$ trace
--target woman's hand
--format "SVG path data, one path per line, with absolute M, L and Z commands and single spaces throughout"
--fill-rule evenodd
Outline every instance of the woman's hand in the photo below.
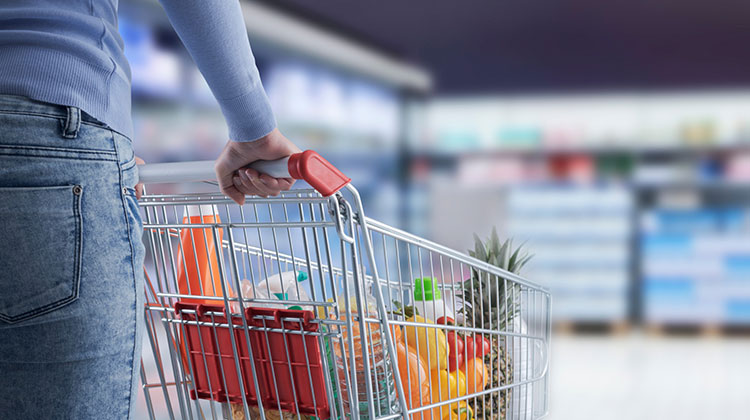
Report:
M 221 191 L 240 205 L 244 204 L 245 195 L 256 195 L 264 197 L 277 195 L 282 191 L 289 190 L 295 181 L 290 178 L 274 178 L 245 167 L 252 162 L 259 160 L 273 160 L 282 158 L 302 151 L 282 134 L 278 129 L 274 129 L 271 133 L 253 142 L 242 142 L 228 141 L 225 147 L 217 159 L 214 167 Z

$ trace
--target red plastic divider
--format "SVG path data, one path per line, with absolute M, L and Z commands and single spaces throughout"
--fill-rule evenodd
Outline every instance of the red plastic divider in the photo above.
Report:
M 248 326 L 261 328 L 255 329 L 233 328 L 236 347 L 246 400 L 251 405 L 258 406 L 258 397 L 253 379 L 253 371 L 257 379 L 263 408 L 315 416 L 321 419 L 331 418 L 325 384 L 325 377 L 319 340 L 317 336 L 305 335 L 293 332 L 318 332 L 318 324 L 310 322 L 313 318 L 312 311 L 248 307 L 244 314 Z M 211 325 L 183 325 L 194 376 L 195 391 L 190 392 L 191 399 L 211 399 L 222 402 L 242 403 L 242 387 L 240 386 L 226 314 L 223 306 L 185 303 L 179 302 L 175 305 L 175 310 L 182 320 L 211 323 Z M 233 325 L 242 325 L 242 318 L 232 317 Z M 249 350 L 252 350 L 252 364 Z
M 180 325 L 188 348 L 189 358 L 192 369 L 194 388 L 190 393 L 192 399 L 198 398 L 219 400 L 221 394 L 224 390 L 222 383 L 222 378 L 216 361 L 219 354 L 216 348 L 216 336 L 212 327 L 186 324 Z M 208 308 L 204 305 L 177 302 L 175 306 L 176 313 L 185 321 L 213 322 L 211 317 L 206 315 L 207 311 L 218 312 L 213 308 Z M 190 372 L 188 367 L 184 366 L 185 371 Z M 185 312 L 185 310 L 194 311 L 195 313 Z M 220 313 L 222 307 L 217 307 Z

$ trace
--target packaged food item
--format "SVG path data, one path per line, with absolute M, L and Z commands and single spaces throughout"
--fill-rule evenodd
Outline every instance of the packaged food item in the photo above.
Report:
M 290 271 L 274 275 L 254 286 L 248 279 L 243 279 L 240 284 L 241 290 L 241 296 L 245 299 L 259 299 L 289 301 L 309 301 L 311 300 L 303 286 L 302 282 L 308 279 L 307 272 L 301 272 Z M 291 309 L 312 310 L 312 306 L 295 304 L 253 303 L 253 306 L 286 309 Z M 237 314 L 240 310 L 240 306 L 238 302 L 231 302 L 231 310 Z M 231 297 L 238 297 L 233 292 Z
M 266 293 L 270 292 L 270 295 L 280 300 L 303 301 L 309 301 L 311 300 L 307 293 L 303 287 L 302 282 L 308 279 L 307 273 L 302 271 L 297 272 L 293 271 L 288 271 L 282 273 L 270 276 L 265 280 L 258 284 L 256 291 L 258 293 Z M 302 306 L 295 304 L 288 307 L 288 309 L 295 309 L 312 310 L 312 306 Z
M 434 322 L 443 317 L 455 318 L 452 307 L 452 303 L 446 302 L 443 298 L 436 279 L 429 277 L 415 278 L 414 299 L 414 306 L 417 310 L 418 314 Z
M 215 238 L 221 244 L 224 229 L 217 229 L 217 239 L 212 228 L 201 227 L 193 228 L 183 227 L 180 231 L 180 242 L 177 251 L 177 285 L 179 294 L 184 295 L 222 297 L 221 279 Z M 186 205 L 183 215 L 182 224 L 187 226 L 191 224 L 208 224 L 219 223 L 220 219 L 217 206 L 211 205 Z M 179 298 L 180 302 L 200 304 L 219 304 L 216 300 L 196 298 Z M 178 343 L 184 367 L 188 366 L 188 359 L 182 341 L 182 331 L 178 329 Z
M 218 253 L 222 251 L 216 248 L 216 243 L 221 244 L 224 229 L 218 228 L 215 236 L 213 228 L 204 227 L 192 228 L 185 227 L 180 230 L 180 245 L 177 251 L 177 279 L 178 293 L 187 295 L 223 297 L 221 283 L 220 268 L 218 260 Z M 186 205 L 182 221 L 183 225 L 198 224 L 211 224 L 220 222 L 218 208 L 214 205 Z M 180 298 L 182 302 L 191 303 L 218 304 L 217 300 L 194 298 Z
M 393 361 L 388 357 L 384 333 L 380 321 L 364 322 L 366 341 L 362 341 L 361 326 L 358 314 L 357 300 L 353 280 L 349 279 L 349 292 L 354 295 L 349 297 L 350 308 L 348 313 L 339 303 L 340 315 L 339 319 L 343 321 L 350 319 L 353 323 L 350 331 L 346 325 L 341 326 L 343 347 L 338 339 L 333 340 L 333 349 L 339 393 L 343 402 L 345 412 L 352 414 L 354 402 L 350 400 L 349 384 L 356 380 L 356 395 L 359 419 L 370 419 L 367 388 L 367 381 L 371 383 L 373 407 L 376 416 L 394 412 L 398 410 L 398 401 L 395 388 Z M 366 318 L 377 320 L 378 314 L 375 305 L 375 299 L 370 292 L 361 287 L 360 299 L 365 305 L 364 313 Z M 366 342 L 368 352 L 369 370 L 365 370 L 364 347 Z M 357 377 L 351 378 L 351 369 L 353 363 Z M 354 345 L 350 349 L 350 337 Z M 353 359 L 349 350 L 353 350 Z

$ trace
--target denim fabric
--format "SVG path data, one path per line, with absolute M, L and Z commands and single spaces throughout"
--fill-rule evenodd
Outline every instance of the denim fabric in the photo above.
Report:
M 131 419 L 139 377 L 141 340 L 144 319 L 142 226 L 134 189 L 138 176 L 130 141 L 76 108 L 47 104 L 20 97 L 0 95 L 0 419 Z

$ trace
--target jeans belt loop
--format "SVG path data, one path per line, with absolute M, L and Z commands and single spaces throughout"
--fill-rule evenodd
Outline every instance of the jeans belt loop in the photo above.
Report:
M 67 113 L 66 119 L 63 127 L 62 134 L 63 138 L 73 139 L 77 138 L 81 123 L 81 109 L 73 106 L 66 107 Z

